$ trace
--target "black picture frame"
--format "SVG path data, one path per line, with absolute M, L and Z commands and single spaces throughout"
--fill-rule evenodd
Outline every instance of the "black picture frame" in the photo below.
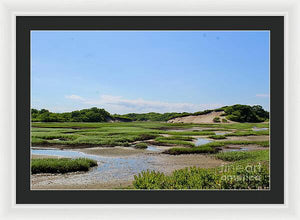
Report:
M 16 204 L 22 204 L 284 204 L 284 198 L 284 16 L 278 16 L 16 16 L 16 23 L 16 120 L 16 132 L 17 136 L 16 145 Z M 30 93 L 30 30 L 270 30 L 270 83 L 271 87 L 270 100 L 270 123 L 271 173 L 270 190 L 244 191 L 221 190 L 217 191 L 210 190 L 200 191 L 154 190 L 82 190 L 78 191 L 74 190 L 40 190 L 36 191 L 30 190 Z

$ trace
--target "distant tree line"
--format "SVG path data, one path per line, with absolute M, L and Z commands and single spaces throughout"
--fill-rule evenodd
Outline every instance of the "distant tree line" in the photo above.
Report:
M 31 120 L 34 122 L 106 122 L 112 118 L 110 114 L 111 113 L 109 113 L 103 109 L 98 109 L 100 108 L 93 107 L 93 108 L 63 113 L 53 113 L 48 110 L 44 109 L 39 110 L 35 109 L 31 109 Z
M 169 113 L 159 113 L 152 112 L 148 113 L 131 113 L 122 115 L 116 114 L 115 114 L 112 116 L 116 118 L 123 119 L 133 121 L 167 121 L 173 118 L 187 116 L 191 114 L 192 113 L 183 112 L 185 113 L 175 113 L 177 112 Z
M 246 105 L 242 105 L 238 104 L 236 105 L 224 107 L 224 111 L 227 119 L 238 122 L 261 122 L 265 121 L 269 119 L 269 112 L 265 111 L 262 107 L 263 106 L 257 105 L 252 106 Z
M 171 113 L 157 113 L 153 112 L 147 113 L 131 113 L 122 115 L 118 114 L 111 115 L 111 114 L 103 109 L 100 109 L 95 107 L 88 109 L 83 109 L 81 110 L 63 113 L 53 113 L 45 109 L 38 110 L 33 108 L 31 111 L 31 118 L 33 122 L 106 122 L 111 120 L 118 121 L 128 122 L 133 121 L 167 121 L 174 118 L 188 116 L 195 116 L 200 115 L 207 114 L 214 111 L 224 111 L 223 116 L 230 120 L 240 122 L 261 122 L 265 121 L 269 119 L 269 112 L 265 111 L 261 106 L 257 105 L 253 106 L 245 105 L 241 105 L 237 104 L 232 106 L 224 106 L 224 107 L 212 110 L 208 110 L 191 113 L 186 112 L 180 113 L 173 112 Z

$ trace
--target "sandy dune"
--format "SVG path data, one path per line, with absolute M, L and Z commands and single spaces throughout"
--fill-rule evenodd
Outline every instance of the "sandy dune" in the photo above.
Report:
M 221 112 L 212 112 L 204 115 L 192 116 L 188 116 L 175 118 L 168 121 L 168 123 L 214 123 L 213 119 L 216 117 L 220 117 L 221 120 L 226 117 L 220 115 L 224 113 L 224 111 L 219 111 Z M 230 123 L 234 123 L 231 121 L 227 120 L 229 124 Z

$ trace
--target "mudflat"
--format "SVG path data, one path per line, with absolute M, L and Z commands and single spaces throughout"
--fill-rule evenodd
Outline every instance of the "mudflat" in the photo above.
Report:
M 134 179 L 134 175 L 137 175 L 140 171 L 139 169 L 135 170 L 129 169 L 128 164 L 136 162 L 136 158 L 145 162 L 148 169 L 163 172 L 166 174 L 170 174 L 174 170 L 192 166 L 204 168 L 211 168 L 220 166 L 227 163 L 208 155 L 198 154 L 178 155 L 176 156 L 164 154 L 146 153 L 147 154 L 131 155 L 127 155 L 127 157 L 119 157 L 122 159 L 117 163 L 119 163 L 116 168 L 113 164 L 106 172 L 105 167 L 102 171 L 102 166 L 107 166 L 106 163 L 98 162 L 98 168 L 94 168 L 88 172 L 79 172 L 64 174 L 37 174 L 31 175 L 31 182 L 32 189 L 99 189 L 107 189 L 130 188 L 131 184 Z M 89 154 L 90 152 L 95 149 L 90 149 Z

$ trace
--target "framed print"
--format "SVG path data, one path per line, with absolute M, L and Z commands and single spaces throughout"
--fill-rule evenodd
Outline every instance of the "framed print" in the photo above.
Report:
M 16 146 L 16 204 L 284 204 L 284 16 L 16 16 L 16 97 L 17 101 L 16 110 L 17 133 Z

